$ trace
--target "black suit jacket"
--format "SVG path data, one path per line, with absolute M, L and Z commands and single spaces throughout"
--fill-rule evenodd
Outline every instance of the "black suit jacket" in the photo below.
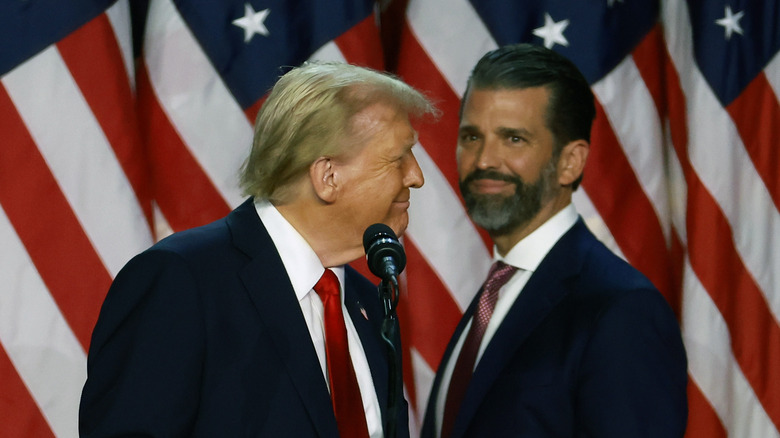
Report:
M 168 237 L 129 262 L 118 274 L 106 298 L 93 334 L 88 359 L 88 378 L 81 397 L 80 430 L 82 436 L 132 435 L 162 437 L 184 436 L 221 437 L 265 436 L 336 437 L 338 433 L 329 393 L 303 316 L 284 266 L 250 199 L 222 220 Z M 369 363 L 384 421 L 388 392 L 388 358 L 379 333 L 383 315 L 375 286 L 347 265 L 345 277 L 345 304 L 361 339 Z M 408 436 L 407 404 L 403 400 L 398 419 L 399 436 Z M 368 320 L 360 312 L 364 307 Z
M 540 437 L 659 438 L 684 436 L 687 418 L 687 363 L 678 323 L 663 297 L 645 277 L 603 246 L 580 219 L 554 246 L 531 277 L 490 342 L 476 368 L 454 426 L 453 437 Z M 435 437 L 434 415 L 436 399 L 441 383 L 441 373 L 475 306 L 476 299 L 464 314 L 446 350 L 435 379 L 424 420 L 422 437 Z

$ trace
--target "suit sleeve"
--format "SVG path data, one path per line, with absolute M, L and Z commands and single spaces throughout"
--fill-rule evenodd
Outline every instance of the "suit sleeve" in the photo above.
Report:
M 205 347 L 205 338 L 201 304 L 194 279 L 186 264 L 174 254 L 153 250 L 137 256 L 118 274 L 108 293 L 93 333 L 88 360 L 88 378 L 81 397 L 79 429 L 82 437 L 101 436 L 187 436 L 194 421 L 199 400 L 199 386 Z
M 678 323 L 663 297 L 656 290 L 640 290 L 619 294 L 600 316 L 584 354 L 576 402 L 577 423 L 582 425 L 583 436 L 604 437 L 680 437 L 684 435 L 687 419 L 687 363 Z

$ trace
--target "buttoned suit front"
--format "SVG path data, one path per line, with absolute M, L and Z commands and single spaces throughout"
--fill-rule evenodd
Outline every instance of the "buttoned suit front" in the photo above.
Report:
M 476 367 L 453 427 L 452 438 L 473 437 L 648 437 L 683 437 L 687 419 L 687 363 L 678 323 L 668 304 L 648 279 L 602 245 L 579 219 L 555 244 L 531 276 L 490 341 Z M 453 349 L 474 311 L 476 297 L 464 314 L 445 352 L 433 385 L 426 412 L 421 437 L 436 437 L 435 416 L 437 396 L 441 387 L 442 371 L 452 356 Z
M 219 221 L 170 236 L 134 258 L 118 274 L 106 298 L 91 340 L 88 363 L 88 379 L 83 390 L 80 411 L 81 437 L 115 435 L 229 437 L 338 437 L 338 431 L 328 390 L 304 317 L 282 262 L 250 199 Z M 385 422 L 388 394 L 388 358 L 379 333 L 383 316 L 375 285 L 347 266 L 345 272 L 345 305 L 363 344 Z M 399 436 L 408 436 L 407 404 L 402 400 L 397 421 Z

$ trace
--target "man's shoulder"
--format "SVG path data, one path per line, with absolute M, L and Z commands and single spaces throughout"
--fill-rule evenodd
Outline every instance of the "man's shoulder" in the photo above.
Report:
M 230 245 L 237 228 L 245 228 L 254 227 L 254 224 L 246 219 L 256 220 L 260 224 L 260 219 L 253 215 L 253 206 L 250 199 L 225 216 L 199 226 L 175 232 L 163 238 L 150 248 L 149 251 L 167 251 L 182 255 L 193 255 L 207 253 L 211 251 L 215 251 Z
M 202 252 L 213 250 L 229 241 L 229 233 L 226 224 L 225 218 L 223 218 L 208 224 L 176 232 L 170 235 L 165 237 L 149 248 L 149 252 L 162 251 L 172 252 L 182 255 L 190 255 Z
M 589 230 L 583 221 L 579 221 L 572 230 L 577 241 L 577 249 L 572 249 L 576 256 L 581 258 L 581 268 L 578 276 L 584 284 L 595 286 L 605 290 L 634 290 L 638 289 L 657 290 L 652 282 L 641 272 L 624 259 L 611 250 Z

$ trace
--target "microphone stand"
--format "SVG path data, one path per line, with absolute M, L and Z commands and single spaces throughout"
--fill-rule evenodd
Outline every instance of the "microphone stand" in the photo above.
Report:
M 384 309 L 384 317 L 381 329 L 381 333 L 388 355 L 388 384 L 388 407 L 385 428 L 385 438 L 396 438 L 396 434 L 399 402 L 402 390 L 402 377 L 399 363 L 399 356 L 393 341 L 397 336 L 397 329 L 398 323 L 396 313 L 396 307 L 399 297 L 399 288 L 396 276 L 392 275 L 388 279 L 382 279 L 379 288 L 379 293 Z

